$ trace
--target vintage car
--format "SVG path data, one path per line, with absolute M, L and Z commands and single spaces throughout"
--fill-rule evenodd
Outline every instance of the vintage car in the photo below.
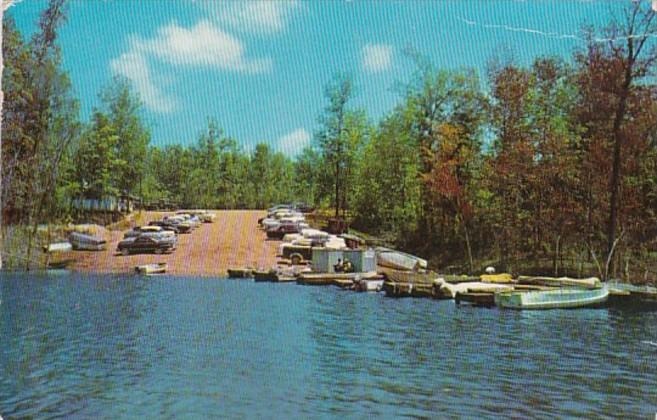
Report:
M 154 225 L 149 225 L 143 226 L 136 227 L 124 233 L 124 239 L 131 237 L 136 237 L 144 233 L 158 233 L 168 235 L 175 235 L 176 233 L 174 229 L 169 227 L 165 227 Z
M 176 238 L 168 236 L 153 234 L 142 234 L 142 235 L 125 239 L 118 243 L 117 251 L 124 255 L 128 255 L 134 253 L 154 253 L 158 254 L 166 252 L 170 252 L 174 250 L 176 245 Z
M 282 239 L 284 235 L 292 233 L 299 233 L 301 230 L 300 223 L 297 221 L 293 221 L 281 220 L 279 224 L 271 227 L 267 228 L 266 233 L 268 238 Z
M 159 226 L 166 230 L 172 230 L 176 233 L 187 233 L 191 231 L 191 225 L 184 223 L 179 222 L 181 221 L 175 220 L 167 219 L 165 220 L 153 221 L 149 222 L 149 226 Z

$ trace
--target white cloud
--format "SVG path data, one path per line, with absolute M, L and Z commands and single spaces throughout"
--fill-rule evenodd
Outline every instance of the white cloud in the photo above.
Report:
M 294 156 L 301 152 L 305 146 L 309 145 L 311 137 L 309 133 L 303 128 L 299 128 L 279 138 L 277 144 L 277 149 L 282 152 L 289 156 Z
M 153 83 L 149 67 L 146 59 L 142 54 L 132 51 L 130 51 L 110 61 L 110 67 L 114 74 L 118 74 L 124 76 L 132 81 L 145 106 L 154 111 L 166 113 L 172 111 L 175 107 L 175 101 L 167 96 Z
M 134 46 L 139 51 L 144 51 L 166 62 L 176 65 L 213 67 L 223 70 L 229 70 L 256 73 L 265 71 L 271 67 L 271 58 L 265 58 L 253 59 L 246 57 L 245 48 L 239 39 L 213 25 L 206 19 L 189 28 L 185 28 L 173 23 L 159 29 L 156 37 L 147 41 L 136 40 Z
M 155 36 L 149 39 L 135 38 L 131 41 L 129 50 L 110 62 L 110 67 L 114 74 L 120 74 L 130 79 L 147 107 L 156 112 L 171 112 L 175 107 L 175 100 L 167 96 L 155 83 L 152 76 L 152 58 L 173 66 L 207 67 L 219 70 L 247 73 L 261 73 L 270 69 L 272 64 L 271 58 L 248 58 L 245 47 L 239 39 L 217 27 L 207 20 L 202 20 L 190 28 L 186 28 L 174 23 L 159 28 Z
M 363 47 L 361 54 L 361 59 L 362 67 L 367 71 L 373 73 L 385 71 L 391 67 L 393 52 L 393 47 L 385 44 L 368 44 Z
M 244 32 L 262 34 L 271 34 L 280 32 L 284 30 L 290 17 L 296 9 L 300 8 L 300 2 L 297 0 L 271 0 L 265 1 L 262 0 L 258 1 L 208 2 L 200 3 L 221 22 L 229 25 L 234 29 Z

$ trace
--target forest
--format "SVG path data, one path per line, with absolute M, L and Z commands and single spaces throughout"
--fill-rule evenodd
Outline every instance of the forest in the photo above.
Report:
M 357 88 L 348 74 L 338 74 L 325 85 L 325 109 L 319 110 L 312 143 L 297 156 L 287 156 L 268 145 L 267 139 L 248 151 L 226 132 L 208 109 L 207 127 L 199 127 L 198 137 L 162 147 L 154 145 L 140 100 L 127 79 L 109 78 L 88 121 L 82 121 L 57 41 L 58 31 L 66 20 L 66 1 L 51 0 L 32 39 L 24 39 L 9 15 L 3 19 L 4 96 L 2 130 L 2 226 L 59 223 L 72 221 L 71 200 L 130 194 L 146 202 L 171 201 L 184 208 L 263 209 L 278 202 L 303 201 L 347 219 L 352 229 L 380 238 L 402 249 L 428 258 L 435 267 L 454 272 L 476 272 L 490 263 L 507 270 L 535 271 L 550 275 L 579 274 L 648 279 L 657 279 L 657 34 L 657 18 L 647 2 L 634 2 L 604 28 L 585 28 L 589 38 L 567 57 L 540 57 L 528 66 L 509 58 L 492 56 L 485 71 L 437 68 L 416 51 L 406 54 L 416 65 L 416 73 L 405 83 L 395 107 L 377 121 L 352 104 Z

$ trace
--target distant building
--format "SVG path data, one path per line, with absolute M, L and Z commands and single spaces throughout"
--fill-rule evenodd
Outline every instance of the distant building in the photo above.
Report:
M 71 201 L 71 207 L 74 209 L 95 212 L 108 212 L 129 213 L 135 210 L 135 206 L 139 201 L 138 197 L 127 194 L 118 196 L 101 198 L 102 199 L 76 198 Z

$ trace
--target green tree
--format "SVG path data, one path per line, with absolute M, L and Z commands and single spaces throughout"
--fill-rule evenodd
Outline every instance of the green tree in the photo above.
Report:
M 117 146 L 120 140 L 109 117 L 96 109 L 93 115 L 91 125 L 83 134 L 75 157 L 76 167 L 76 178 L 80 184 L 80 193 L 82 197 L 94 199 L 102 199 L 116 195 L 119 191 L 118 186 L 118 173 L 117 169 L 125 166 L 125 162 L 118 157 Z
M 150 141 L 150 133 L 143 121 L 141 109 L 142 105 L 140 100 L 134 92 L 128 79 L 116 76 L 111 83 L 101 94 L 102 103 L 119 140 L 116 145 L 117 157 L 124 163 L 116 169 L 118 173 L 116 186 L 119 192 L 143 195 L 142 184 L 146 161 L 146 155 Z
M 338 75 L 326 86 L 325 95 L 329 103 L 325 109 L 325 113 L 319 119 L 321 126 L 316 135 L 325 165 L 331 168 L 331 174 L 330 183 L 333 187 L 334 195 L 333 200 L 336 218 L 340 215 L 340 211 L 343 201 L 345 174 L 348 163 L 348 151 L 346 143 L 345 121 L 348 113 L 347 104 L 353 94 L 353 82 L 348 76 Z

